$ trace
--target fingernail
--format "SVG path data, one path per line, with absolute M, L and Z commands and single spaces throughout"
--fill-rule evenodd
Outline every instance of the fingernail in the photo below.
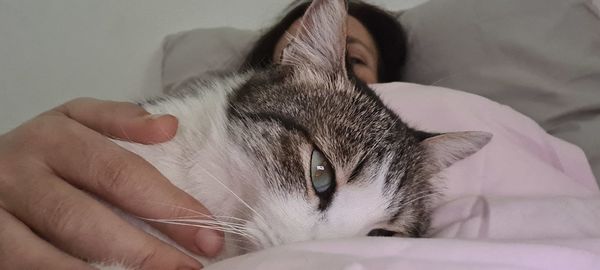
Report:
M 223 237 L 216 232 L 212 230 L 208 229 L 199 229 L 196 234 L 195 239 L 195 243 L 199 250 L 206 256 L 213 257 L 217 255 L 221 251 L 223 244 Z

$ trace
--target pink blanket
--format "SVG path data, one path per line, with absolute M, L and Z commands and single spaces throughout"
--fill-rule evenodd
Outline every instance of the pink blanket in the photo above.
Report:
M 349 270 L 368 269 L 514 269 L 600 269 L 600 192 L 584 154 L 579 148 L 549 135 L 533 121 L 509 108 L 481 97 L 448 89 L 401 83 L 374 85 L 384 101 L 406 121 L 419 129 L 442 132 L 468 130 L 488 131 L 494 134 L 492 141 L 483 150 L 445 170 L 443 174 L 444 197 L 440 200 L 433 217 L 432 239 L 362 238 L 308 242 L 278 247 L 224 261 L 209 267 L 209 269 L 345 269 Z

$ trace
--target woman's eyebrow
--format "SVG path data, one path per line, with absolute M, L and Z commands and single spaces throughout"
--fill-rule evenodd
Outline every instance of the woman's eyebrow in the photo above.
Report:
M 355 37 L 349 36 L 347 38 L 347 43 L 348 45 L 352 44 L 356 44 L 360 45 L 365 48 L 368 52 L 372 54 L 372 56 L 377 57 L 377 51 L 373 48 L 369 46 L 368 47 L 365 43 Z

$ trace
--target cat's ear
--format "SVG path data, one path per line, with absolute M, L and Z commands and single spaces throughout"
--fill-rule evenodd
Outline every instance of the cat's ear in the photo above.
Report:
M 421 143 L 429 153 L 430 162 L 433 162 L 435 170 L 441 170 L 448 167 L 454 163 L 467 157 L 477 152 L 491 140 L 493 135 L 491 133 L 478 131 L 468 131 L 464 132 L 454 132 L 435 135 L 425 139 Z
M 308 66 L 329 71 L 346 73 L 345 61 L 346 47 L 346 38 L 347 2 L 343 0 L 314 0 L 308 8 L 300 21 L 300 26 L 297 32 L 283 51 L 281 60 L 281 64 L 285 65 L 300 66 Z

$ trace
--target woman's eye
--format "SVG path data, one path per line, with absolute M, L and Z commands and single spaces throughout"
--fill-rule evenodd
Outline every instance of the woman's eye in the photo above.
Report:
M 395 233 L 395 232 L 383 229 L 372 229 L 367 235 L 367 236 L 382 237 L 390 237 L 394 235 Z
M 366 62 L 359 58 L 350 56 L 348 60 L 350 65 L 366 65 Z
M 327 192 L 334 187 L 334 183 L 335 179 L 333 170 L 328 161 L 324 155 L 321 151 L 315 149 L 312 153 L 311 158 L 311 179 L 313 187 L 318 196 Z

